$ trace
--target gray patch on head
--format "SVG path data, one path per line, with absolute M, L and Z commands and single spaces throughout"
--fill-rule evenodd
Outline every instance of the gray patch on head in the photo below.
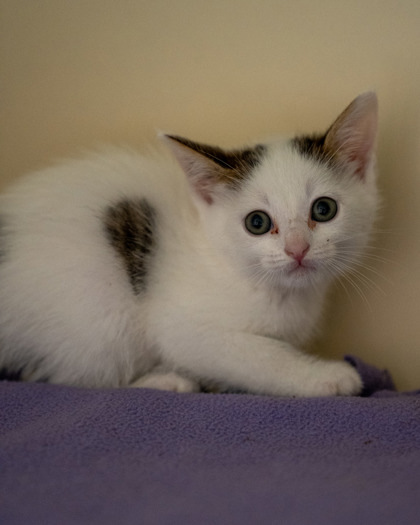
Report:
M 233 159 L 234 165 L 238 171 L 243 173 L 245 177 L 255 168 L 260 164 L 264 155 L 266 151 L 266 146 L 259 144 L 261 145 L 255 145 L 254 147 L 241 150 L 233 151 L 230 153 Z
M 295 137 L 291 141 L 292 147 L 300 153 L 304 157 L 333 167 L 335 163 L 333 153 L 327 148 L 325 143 L 327 134 L 315 134 L 313 135 L 304 135 Z
M 259 165 L 263 157 L 266 150 L 266 146 L 259 144 L 249 148 L 230 150 L 225 150 L 221 148 L 191 141 L 187 139 L 178 136 L 170 135 L 169 137 L 174 140 L 193 150 L 214 162 L 217 165 L 224 169 L 220 175 L 221 181 L 234 187 L 244 180 L 248 178 L 253 169 Z
M 267 148 L 263 145 L 257 145 L 251 148 L 228 151 L 225 155 L 226 162 L 224 171 L 222 172 L 221 179 L 227 186 L 233 189 L 240 188 L 242 183 L 251 177 L 253 170 L 261 163 Z
M 132 200 L 126 199 L 113 206 L 108 207 L 105 213 L 104 224 L 107 236 L 111 244 L 123 261 L 131 284 L 135 293 L 140 293 L 146 290 L 147 279 L 150 263 L 156 249 L 156 212 L 146 199 Z

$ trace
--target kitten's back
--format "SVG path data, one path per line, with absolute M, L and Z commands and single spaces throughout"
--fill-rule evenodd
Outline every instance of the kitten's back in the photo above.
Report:
M 106 153 L 98 153 L 48 169 L 17 181 L 0 199 L 2 223 L 2 260 L 0 266 L 0 346 L 0 368 L 23 369 L 24 378 L 90 385 L 110 385 L 127 384 L 132 376 L 137 353 L 142 355 L 140 368 L 149 368 L 156 357 L 148 355 L 147 347 L 137 348 L 144 339 L 147 309 L 133 291 L 133 283 L 141 289 L 145 286 L 146 275 L 127 278 L 126 259 L 116 246 L 123 241 L 116 231 L 113 235 L 110 216 L 114 216 L 114 229 L 129 209 L 154 215 L 153 242 L 158 247 L 158 232 L 168 225 L 168 212 L 189 206 L 184 198 L 183 178 L 177 165 L 166 156 L 155 153 L 144 156 L 128 151 L 114 149 Z M 173 212 L 170 227 L 177 232 L 177 214 Z M 148 237 L 146 227 L 139 237 Z M 145 247 L 150 243 L 150 238 L 145 240 Z

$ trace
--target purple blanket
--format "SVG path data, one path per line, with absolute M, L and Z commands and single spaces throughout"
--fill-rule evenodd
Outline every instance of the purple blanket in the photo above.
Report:
M 224 525 L 279 524 L 283 525 L 378 524 L 418 525 L 420 521 L 420 393 L 400 394 L 393 391 L 389 376 L 352 358 L 365 382 L 365 397 L 292 399 L 236 394 L 182 394 L 136 389 L 95 390 L 0 381 L 0 524 L 5 525 L 85 525 L 165 524 L 170 525 Z

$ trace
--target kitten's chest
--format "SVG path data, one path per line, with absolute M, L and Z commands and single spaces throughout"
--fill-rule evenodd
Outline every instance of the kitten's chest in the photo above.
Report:
M 256 287 L 240 278 L 240 276 L 232 274 L 228 277 L 219 275 L 218 279 L 205 281 L 205 289 L 196 296 L 208 301 L 205 309 L 207 321 L 212 324 L 216 323 L 228 330 L 232 330 L 281 339 L 299 345 L 304 343 L 313 336 L 322 316 L 322 295 L 309 290 L 287 291 L 278 289 L 272 290 Z M 201 287 L 197 286 L 195 292 Z
M 285 294 L 279 291 L 277 293 L 273 292 L 269 295 L 264 293 L 256 294 L 261 296 L 256 298 L 254 305 L 251 295 L 249 303 L 250 308 L 244 308 L 244 321 L 246 317 L 248 328 L 254 333 L 271 337 L 282 339 L 295 344 L 301 344 L 305 342 L 312 336 L 318 325 L 322 312 L 322 305 L 318 304 L 311 294 L 297 293 L 290 292 Z

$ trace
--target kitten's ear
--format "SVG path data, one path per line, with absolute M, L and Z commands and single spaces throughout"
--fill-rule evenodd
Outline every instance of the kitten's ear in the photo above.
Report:
M 161 137 L 173 153 L 186 174 L 191 185 L 196 194 L 200 197 L 208 204 L 212 204 L 217 193 L 222 191 L 222 184 L 231 178 L 232 167 L 229 163 L 229 154 L 220 148 L 200 144 L 178 136 L 163 134 Z
M 353 173 L 363 179 L 368 171 L 374 156 L 376 141 L 378 113 L 378 104 L 376 94 L 372 92 L 368 92 L 359 96 L 349 105 L 328 130 L 325 137 L 324 148 L 329 155 L 340 163 L 349 166 Z

